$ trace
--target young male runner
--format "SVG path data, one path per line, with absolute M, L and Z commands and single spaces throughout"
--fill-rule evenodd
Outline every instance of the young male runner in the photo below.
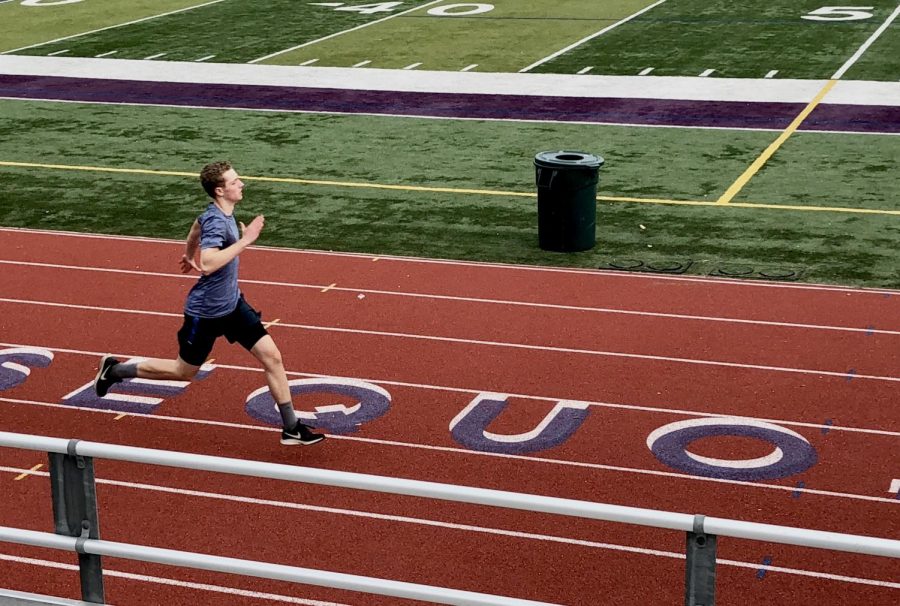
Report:
M 94 385 L 97 396 L 104 397 L 113 384 L 132 377 L 160 380 L 191 380 L 206 360 L 218 337 L 223 336 L 231 343 L 236 342 L 252 353 L 262 364 L 270 391 L 277 405 L 283 421 L 281 443 L 287 445 L 310 445 L 322 441 L 325 436 L 314 432 L 296 418 L 281 353 L 261 322 L 260 314 L 246 302 L 238 286 L 239 254 L 256 241 L 264 225 L 264 216 L 258 215 L 247 226 L 240 222 L 240 234 L 232 211 L 242 199 L 243 182 L 229 162 L 215 162 L 204 167 L 200 174 L 201 185 L 212 200 L 204 212 L 192 225 L 186 240 L 185 252 L 180 262 L 183 274 L 195 269 L 202 274 L 188 294 L 184 309 L 184 323 L 178 333 L 179 353 L 174 360 L 148 359 L 135 364 L 125 364 L 109 355 L 102 357 Z M 195 260 L 199 247 L 199 264 Z

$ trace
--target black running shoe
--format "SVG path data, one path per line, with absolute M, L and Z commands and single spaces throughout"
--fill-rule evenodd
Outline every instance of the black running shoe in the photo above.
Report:
M 310 445 L 318 443 L 325 439 L 324 435 L 312 432 L 310 427 L 298 421 L 294 429 L 290 431 L 286 430 L 282 430 L 281 440 L 281 444 L 286 445 Z
M 109 372 L 112 367 L 119 363 L 119 360 L 111 356 L 107 355 L 101 359 L 99 369 L 94 382 L 94 386 L 97 396 L 102 397 L 106 395 L 113 384 L 121 382 L 122 379 L 109 376 Z

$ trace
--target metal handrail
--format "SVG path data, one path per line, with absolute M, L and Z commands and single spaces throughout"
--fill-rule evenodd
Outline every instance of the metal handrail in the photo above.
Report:
M 421 497 L 531 511 L 690 532 L 696 530 L 697 515 L 598 503 L 473 487 L 263 462 L 59 438 L 0 432 L 0 446 L 206 471 Z M 900 558 L 900 540 L 832 532 L 704 516 L 702 530 L 706 533 L 722 536 L 896 558 Z
M 682 531 L 687 533 L 686 556 L 685 605 L 715 605 L 716 540 L 721 536 L 895 558 L 900 558 L 900 540 L 815 530 L 520 493 L 399 478 L 311 468 L 256 461 L 6 432 L 0 432 L 0 447 L 49 452 L 56 534 L 0 526 L 0 541 L 78 552 L 84 600 L 103 604 L 102 555 L 337 588 L 460 606 L 552 606 L 547 603 L 347 574 L 106 541 L 98 538 L 99 521 L 94 490 L 93 457 L 104 459 L 306 483 L 507 508 Z
M 395 597 L 462 606 L 557 606 L 549 603 L 534 601 L 376 578 L 227 557 L 216 556 L 109 541 L 87 539 L 80 547 L 85 553 L 211 571 L 370 593 Z M 68 551 L 76 551 L 77 538 L 42 532 L 0 526 L 0 541 Z

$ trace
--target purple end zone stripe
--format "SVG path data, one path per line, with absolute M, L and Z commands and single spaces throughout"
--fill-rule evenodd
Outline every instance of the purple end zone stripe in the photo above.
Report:
M 152 82 L 45 76 L 0 75 L 0 96 L 26 98 L 94 102 L 160 104 L 211 107 L 307 111 L 495 119 L 512 119 L 680 126 L 785 129 L 805 106 L 798 103 L 710 101 L 441 93 L 373 91 L 273 86 Z M 869 106 L 836 105 L 819 107 L 803 128 L 807 130 L 844 130 L 880 132 L 897 132 L 900 127 L 900 108 Z
M 820 104 L 801 126 L 799 130 L 820 130 L 866 132 L 875 133 L 900 133 L 900 106 L 864 106 L 841 104 Z
M 176 83 L 41 76 L 22 76 L 0 75 L 0 96 L 94 102 L 162 104 L 354 113 L 405 114 L 441 117 L 546 120 L 580 122 L 584 121 L 660 125 L 784 128 L 802 108 L 801 104 L 777 103 L 710 102 L 668 100 L 436 93 L 425 93 L 244 85 Z

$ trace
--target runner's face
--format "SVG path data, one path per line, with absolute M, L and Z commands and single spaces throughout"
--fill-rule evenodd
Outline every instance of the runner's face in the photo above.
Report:
M 230 169 L 222 174 L 223 184 L 218 189 L 222 190 L 221 197 L 227 201 L 234 203 L 239 202 L 242 198 L 243 183 L 234 169 Z

